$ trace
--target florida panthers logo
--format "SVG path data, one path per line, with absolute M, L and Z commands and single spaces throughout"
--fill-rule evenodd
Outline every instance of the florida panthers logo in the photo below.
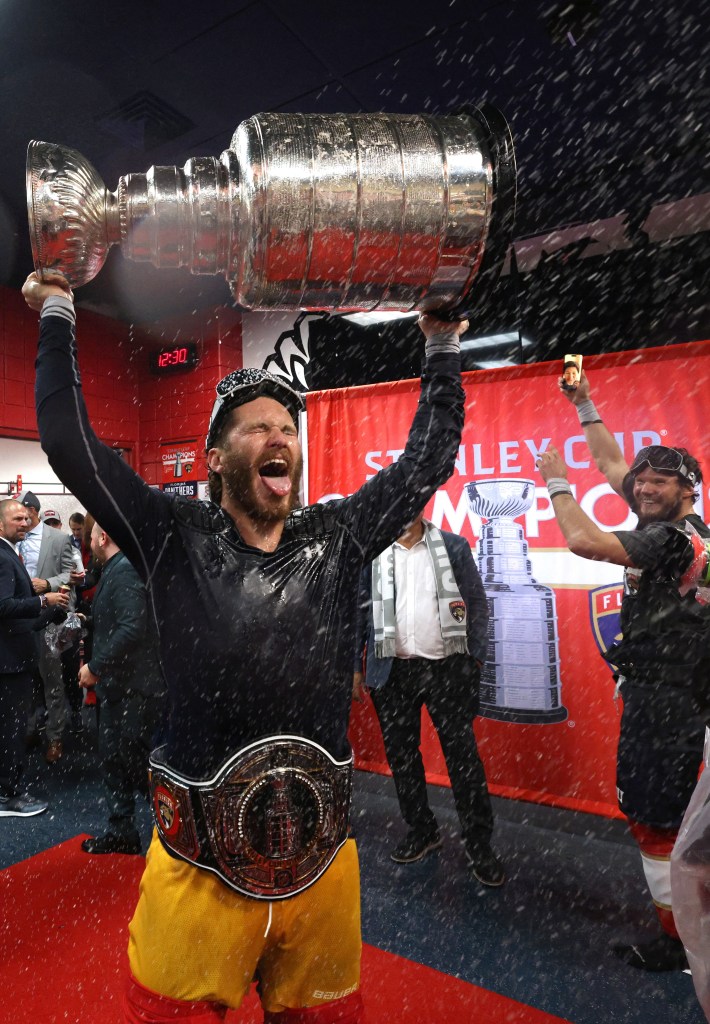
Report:
M 458 623 L 463 622 L 466 616 L 466 608 L 463 600 L 455 600 L 450 602 L 449 603 L 449 609 L 452 616 Z
M 620 615 L 621 605 L 624 589 L 621 584 L 617 584 L 593 589 L 589 591 L 589 605 L 592 630 L 598 648 L 601 654 L 605 653 L 613 643 L 619 640 L 621 636 L 620 625 Z
M 180 828 L 180 816 L 177 802 L 171 792 L 164 785 L 157 785 L 153 794 L 154 809 L 162 830 L 166 835 L 171 837 L 177 834 Z

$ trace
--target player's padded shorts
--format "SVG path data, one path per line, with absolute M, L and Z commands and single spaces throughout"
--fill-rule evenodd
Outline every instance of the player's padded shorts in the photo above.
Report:
M 628 678 L 621 680 L 620 692 L 624 702 L 617 756 L 617 784 L 620 809 L 630 819 L 656 829 L 678 829 L 695 787 L 703 754 L 705 724 L 690 687 L 648 683 L 639 684 Z
M 154 834 L 141 883 L 139 901 L 129 931 L 129 962 L 134 979 L 149 991 L 178 1001 L 215 1003 L 233 1009 L 238 1008 L 256 975 L 263 1007 L 274 1014 L 290 1008 L 315 1007 L 351 996 L 359 988 L 361 948 L 359 870 L 355 841 L 348 839 L 324 874 L 306 890 L 290 898 L 271 902 L 243 896 L 224 885 L 215 875 L 171 856 Z

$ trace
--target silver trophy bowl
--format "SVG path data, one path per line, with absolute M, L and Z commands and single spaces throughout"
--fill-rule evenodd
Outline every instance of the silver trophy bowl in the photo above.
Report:
M 27 151 L 27 198 L 32 248 L 36 272 L 60 271 L 74 288 L 92 279 L 100 270 L 112 245 L 119 245 L 125 257 L 163 267 L 188 267 L 193 274 L 225 274 L 237 304 L 248 309 L 332 309 L 340 311 L 446 309 L 462 317 L 496 281 L 512 238 L 515 203 L 515 160 L 509 127 L 497 108 L 485 106 L 443 116 L 371 114 L 259 114 L 238 125 L 229 148 L 218 157 L 192 157 L 182 168 L 153 166 L 147 173 L 121 176 L 116 191 L 110 193 L 90 163 L 73 148 L 32 140 Z
M 485 519 L 500 518 L 515 519 L 531 508 L 535 493 L 535 482 L 528 479 L 497 478 L 471 482 L 466 485 L 467 498 L 472 511 Z

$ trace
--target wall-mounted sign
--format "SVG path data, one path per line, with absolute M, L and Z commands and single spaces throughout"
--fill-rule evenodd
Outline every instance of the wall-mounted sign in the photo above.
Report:
M 195 438 L 185 441 L 170 443 L 161 445 L 162 482 L 181 480 L 189 480 L 195 473 L 195 462 L 197 451 Z
M 197 481 L 184 482 L 182 481 L 163 483 L 162 488 L 163 492 L 171 495 L 175 495 L 183 497 L 194 498 L 198 497 L 198 485 Z

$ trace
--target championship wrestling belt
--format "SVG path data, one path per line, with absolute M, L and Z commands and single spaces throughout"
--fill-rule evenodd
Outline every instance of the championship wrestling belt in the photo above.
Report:
M 226 885 L 245 896 L 273 900 L 289 897 L 307 888 L 323 874 L 347 838 L 352 775 L 352 757 L 345 761 L 336 761 L 319 745 L 302 737 L 276 735 L 252 743 L 228 759 L 211 780 L 199 781 L 181 776 L 163 761 L 164 746 L 152 752 L 149 773 L 153 812 L 158 834 L 165 847 L 179 858 L 217 875 Z

